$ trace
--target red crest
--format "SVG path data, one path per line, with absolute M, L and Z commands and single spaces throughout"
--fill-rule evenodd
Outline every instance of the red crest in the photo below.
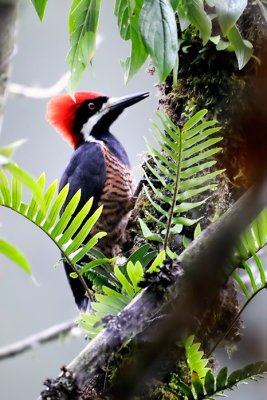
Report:
M 74 96 L 75 97 L 75 101 L 67 94 L 56 96 L 51 99 L 47 105 L 46 117 L 49 123 L 54 126 L 61 135 L 69 142 L 72 147 L 76 148 L 79 143 L 81 139 L 81 134 L 74 131 L 74 123 L 75 117 L 77 110 L 84 101 L 88 100 L 92 100 L 103 95 L 99 93 L 87 92 L 76 92 Z

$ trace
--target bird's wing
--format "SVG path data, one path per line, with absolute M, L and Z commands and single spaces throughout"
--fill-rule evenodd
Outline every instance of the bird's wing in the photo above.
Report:
M 72 218 L 77 214 L 89 199 L 93 196 L 94 200 L 93 205 L 88 216 L 92 215 L 97 206 L 105 182 L 106 174 L 105 160 L 99 143 L 89 142 L 81 145 L 74 153 L 69 163 L 66 168 L 60 181 L 59 190 L 60 190 L 68 183 L 70 184 L 68 195 L 65 203 L 61 211 L 62 214 L 66 206 L 76 192 L 80 189 L 82 189 L 80 202 Z M 79 279 L 72 279 L 69 274 L 73 272 L 69 264 L 65 262 L 64 263 L 65 270 L 78 308 L 84 311 L 88 308 L 88 299 L 85 295 L 85 290 Z M 86 280 L 88 287 L 91 287 L 92 283 Z
M 61 178 L 59 188 L 61 190 L 69 182 L 69 192 L 64 206 L 62 210 L 63 211 L 65 207 L 74 195 L 79 189 L 82 189 L 81 194 L 81 198 L 78 209 L 76 210 L 76 214 L 93 195 L 94 199 L 94 203 L 90 213 L 91 215 L 97 206 L 105 182 L 106 172 L 105 162 L 101 147 L 101 144 L 94 142 L 86 142 L 79 147 L 74 153 Z

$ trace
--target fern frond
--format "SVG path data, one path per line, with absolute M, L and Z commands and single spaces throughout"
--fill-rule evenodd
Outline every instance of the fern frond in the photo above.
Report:
M 143 279 L 144 269 L 139 260 L 135 264 L 131 261 L 127 261 L 126 270 L 124 273 L 118 266 L 114 266 L 114 275 L 117 281 L 116 287 L 102 286 L 102 294 L 98 293 L 95 294 L 95 300 L 97 301 L 91 303 L 93 311 L 91 314 L 86 313 L 82 313 L 79 325 L 85 330 L 86 334 L 89 338 L 93 338 L 103 327 L 105 319 L 117 315 L 125 306 L 129 304 L 134 297 L 139 293 L 141 289 L 138 285 Z M 139 249 L 139 256 L 144 257 L 145 253 L 148 249 L 147 245 L 146 248 Z
M 99 218 L 102 210 L 101 206 L 96 210 L 90 218 L 87 218 L 93 202 L 92 198 L 84 205 L 75 218 L 71 221 L 73 214 L 78 207 L 81 195 L 79 190 L 69 202 L 61 216 L 60 215 L 63 206 L 67 197 L 69 189 L 68 184 L 57 194 L 58 181 L 54 181 L 45 192 L 45 174 L 42 174 L 38 180 L 36 181 L 25 171 L 15 164 L 9 163 L 5 167 L 10 173 L 12 177 L 11 185 L 5 171 L 0 168 L 0 205 L 10 209 L 21 215 L 36 225 L 52 239 L 83 284 L 87 291 L 87 287 L 77 264 L 98 242 L 107 233 L 103 232 L 99 232 L 93 236 L 84 243 L 84 241 L 89 234 Z M 22 198 L 23 190 L 25 186 L 31 191 L 32 195 L 29 203 L 23 203 Z M 86 222 L 81 226 L 86 217 Z
M 151 230 L 144 220 L 139 221 L 145 238 L 149 240 L 164 241 L 164 249 L 166 250 L 170 235 L 180 233 L 184 226 L 195 225 L 200 219 L 190 218 L 188 212 L 193 209 L 199 207 L 207 201 L 208 195 L 203 199 L 194 201 L 193 198 L 201 193 L 213 190 L 217 185 L 211 182 L 224 170 L 209 170 L 217 163 L 212 157 L 222 149 L 216 146 L 223 138 L 219 137 L 211 137 L 221 129 L 216 126 L 217 120 L 207 121 L 203 120 L 208 110 L 201 110 L 188 121 L 181 130 L 174 124 L 167 115 L 156 113 L 161 123 L 152 122 L 154 129 L 152 133 L 159 147 L 159 151 L 147 142 L 148 154 L 148 159 L 145 164 L 144 172 L 147 183 L 145 190 L 146 195 L 156 215 L 160 215 L 160 224 Z M 153 183 L 155 179 L 161 187 Z M 158 219 L 154 216 L 156 224 Z
M 191 372 L 191 374 L 195 373 L 199 379 L 203 382 L 206 375 L 210 368 L 206 368 L 209 360 L 204 358 L 203 359 L 204 352 L 199 350 L 201 344 L 199 343 L 194 342 L 194 336 L 190 336 L 184 343 L 185 349 L 186 358 L 188 366 Z
M 235 269 L 232 275 L 238 285 L 248 300 L 255 296 L 262 290 L 267 287 L 267 272 L 262 259 L 258 253 L 263 247 L 267 245 L 267 209 L 264 209 L 241 236 L 239 242 L 234 250 L 233 263 L 237 264 L 238 268 L 242 268 L 242 270 Z
M 180 398 L 182 392 L 185 399 L 196 400 L 213 399 L 217 396 L 223 396 L 226 390 L 230 390 L 242 383 L 244 383 L 248 380 L 263 376 L 263 374 L 267 373 L 267 362 L 257 362 L 246 366 L 242 369 L 234 371 L 229 375 L 227 367 L 222 368 L 215 376 L 209 368 L 202 381 L 198 378 L 198 374 L 192 373 L 191 378 L 191 384 L 195 390 L 193 391 L 188 384 L 182 381 L 176 376 L 174 375 L 170 384 L 168 390 L 179 398 Z

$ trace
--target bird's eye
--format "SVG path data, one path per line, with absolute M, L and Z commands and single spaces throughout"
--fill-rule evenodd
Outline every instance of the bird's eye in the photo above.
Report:
M 95 104 L 93 103 L 89 103 L 88 106 L 90 110 L 94 110 L 95 108 Z

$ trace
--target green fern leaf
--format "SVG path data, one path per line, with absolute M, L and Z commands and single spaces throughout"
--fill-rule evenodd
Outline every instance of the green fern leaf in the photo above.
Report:
M 44 220 L 47 213 L 53 200 L 57 190 L 57 187 L 58 183 L 56 179 L 48 188 L 45 193 L 44 196 L 44 207 L 38 211 L 36 218 L 36 223 L 40 225 Z
M 209 395 L 213 395 L 215 391 L 215 379 L 213 374 L 210 369 L 206 374 L 204 384 L 205 390 L 208 396 Z
M 48 214 L 44 222 L 43 229 L 48 232 L 53 226 L 54 225 L 63 205 L 67 197 L 69 189 L 69 185 L 66 185 L 60 192 L 59 194 L 52 205 L 51 209 Z
M 8 179 L 6 175 L 3 170 L 0 169 L 0 189 L 2 196 L 2 204 L 7 206 L 11 205 L 11 199 L 12 199 L 10 190 L 9 185 Z
M 16 211 L 18 209 L 21 203 L 22 197 L 22 186 L 21 182 L 16 179 L 15 177 L 12 177 L 12 209 L 13 207 Z
M 146 161 L 144 174 L 147 181 L 145 188 L 145 193 L 156 215 L 148 211 L 150 219 L 155 227 L 155 231 L 149 228 L 144 220 L 140 223 L 144 237 L 148 240 L 154 240 L 160 235 L 164 235 L 164 248 L 166 249 L 170 234 L 174 235 L 181 231 L 184 226 L 189 226 L 197 223 L 200 218 L 194 219 L 184 214 L 204 204 L 208 197 L 204 195 L 201 200 L 193 201 L 193 197 L 214 189 L 217 185 L 211 182 L 225 170 L 210 170 L 217 162 L 211 158 L 222 149 L 215 146 L 223 139 L 219 137 L 211 137 L 221 129 L 216 126 L 217 121 L 207 121 L 203 120 L 208 110 L 201 110 L 186 122 L 182 130 L 175 126 L 167 115 L 156 113 L 161 123 L 161 128 L 156 122 L 152 122 L 154 129 L 152 133 L 160 149 L 159 150 L 147 142 L 149 160 Z M 158 183 L 154 185 L 155 177 Z
M 216 379 L 216 391 L 220 391 L 224 390 L 227 381 L 228 371 L 227 367 L 223 367 L 218 373 Z
M 76 193 L 69 202 L 61 216 L 60 213 L 68 194 L 68 184 L 63 188 L 58 195 L 55 195 L 57 188 L 57 181 L 54 181 L 48 188 L 44 194 L 45 178 L 44 174 L 36 181 L 25 171 L 16 165 L 10 165 L 10 168 L 5 165 L 11 174 L 12 178 L 11 190 L 7 176 L 1 168 L 0 171 L 0 205 L 15 211 L 34 223 L 52 239 L 75 272 L 79 279 L 82 279 L 79 272 L 79 266 L 77 262 L 91 250 L 106 233 L 104 232 L 99 232 L 91 236 L 90 240 L 83 243 L 90 233 L 101 214 L 101 207 L 88 219 L 88 215 L 94 199 L 89 200 L 77 215 L 70 224 L 71 218 L 79 203 L 80 197 L 80 192 Z M 24 185 L 30 189 L 32 196 L 29 204 L 22 202 L 22 194 Z M 94 266 L 102 265 L 103 260 L 94 262 Z M 81 225 L 86 217 L 87 219 L 86 223 L 81 227 Z M 109 262 L 106 258 L 104 261 Z M 108 279 L 112 280 L 112 276 Z
M 116 286 L 110 287 L 105 285 L 101 287 L 103 293 L 98 293 L 95 295 L 96 301 L 92 303 L 93 313 L 85 315 L 83 313 L 78 324 L 85 330 L 86 334 L 89 338 L 93 338 L 103 326 L 103 318 L 117 314 L 140 292 L 139 282 L 143 279 L 144 271 L 142 264 L 138 261 L 134 264 L 131 260 L 127 264 L 126 271 L 124 272 L 117 266 L 114 267 L 114 276 L 117 281 Z M 144 246 L 134 253 L 133 257 L 143 258 L 150 247 Z M 92 267 L 89 272 L 93 272 L 94 274 L 96 268 Z M 96 279 L 97 274 L 93 275 Z
M 55 226 L 50 235 L 54 238 L 63 233 L 63 232 L 67 226 L 73 215 L 79 203 L 81 196 L 81 190 L 78 190 L 76 194 L 75 194 L 67 205 L 63 213 L 62 214 L 60 219 Z
M 84 220 L 87 216 L 92 206 L 93 202 L 93 198 L 90 198 L 76 216 L 66 230 L 62 236 L 59 240 L 58 243 L 63 246 L 65 244 L 69 242 L 69 241 L 77 230 L 77 227 L 81 226 Z
M 77 234 L 73 239 L 71 244 L 65 249 L 65 253 L 68 255 L 73 252 L 77 250 L 82 244 L 88 235 L 88 232 L 90 232 L 96 223 L 100 216 L 103 208 L 103 206 L 100 206 L 93 214 L 84 224 Z
M 210 368 L 206 368 L 206 367 L 208 363 L 208 359 L 203 359 L 203 355 L 204 355 L 203 351 L 198 350 L 200 349 L 200 343 L 195 343 L 194 340 L 194 336 L 191 336 L 186 340 L 185 345 L 185 349 L 187 362 L 191 373 L 196 373 L 199 378 L 201 382 L 204 382 L 205 377 Z

